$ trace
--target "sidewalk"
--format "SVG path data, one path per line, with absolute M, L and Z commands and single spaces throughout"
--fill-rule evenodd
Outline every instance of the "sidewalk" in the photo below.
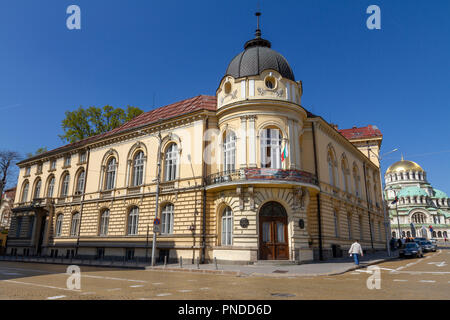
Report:
M 390 257 L 384 252 L 366 255 L 361 259 L 359 267 L 355 265 L 351 257 L 327 260 L 327 261 L 296 265 L 283 264 L 277 265 L 224 265 L 218 264 L 217 267 L 213 264 L 202 264 L 198 265 L 189 263 L 187 264 L 183 263 L 182 267 L 178 264 L 168 264 L 164 267 L 159 265 L 154 267 L 148 266 L 145 270 L 162 270 L 174 272 L 193 272 L 227 274 L 241 276 L 261 276 L 282 277 L 315 276 L 328 276 L 340 274 L 360 268 L 362 268 L 389 260 L 394 259 L 398 257 L 398 251 L 394 251 Z

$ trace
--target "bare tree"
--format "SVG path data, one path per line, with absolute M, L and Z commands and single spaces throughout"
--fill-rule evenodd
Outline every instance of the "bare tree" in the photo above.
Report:
M 1 207 L 1 203 L 3 192 L 6 186 L 9 181 L 9 178 L 14 170 L 14 166 L 21 158 L 20 154 L 19 153 L 15 151 L 11 151 L 7 150 L 8 151 L 0 151 L 0 205 Z

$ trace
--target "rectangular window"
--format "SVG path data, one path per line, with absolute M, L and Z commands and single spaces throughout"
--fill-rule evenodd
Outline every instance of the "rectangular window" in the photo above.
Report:
M 277 223 L 277 242 L 280 243 L 285 243 L 284 225 L 284 223 L 278 222 Z
M 255 81 L 253 80 L 249 80 L 249 96 L 254 96 L 255 88 Z
M 70 166 L 71 160 L 71 156 L 69 155 L 70 156 L 66 156 L 64 161 L 64 165 L 65 167 Z
M 50 164 L 50 168 L 51 170 L 55 170 L 56 168 L 56 160 L 51 160 Z
M 25 175 L 27 176 L 30 175 L 31 167 L 26 167 L 25 171 Z
M 79 157 L 79 161 L 81 164 L 86 162 L 86 154 L 87 153 L 84 152 L 80 153 Z
M 242 81 L 241 82 L 241 98 L 245 99 L 246 97 L 246 81 L 244 80 Z

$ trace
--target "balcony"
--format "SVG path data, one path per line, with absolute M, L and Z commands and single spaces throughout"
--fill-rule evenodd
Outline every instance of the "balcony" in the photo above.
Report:
M 295 184 L 300 185 L 305 184 L 318 186 L 318 181 L 315 175 L 306 171 L 264 168 L 245 168 L 232 171 L 228 171 L 220 172 L 207 176 L 205 180 L 206 180 L 207 189 L 233 184 L 244 184 L 248 183 L 257 184 Z

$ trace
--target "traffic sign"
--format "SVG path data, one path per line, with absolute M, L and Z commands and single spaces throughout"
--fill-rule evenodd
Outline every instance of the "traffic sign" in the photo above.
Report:
M 160 219 L 159 218 L 155 218 L 154 221 L 154 225 L 160 225 Z
M 153 227 L 153 233 L 160 233 L 160 226 L 159 224 L 155 224 Z

